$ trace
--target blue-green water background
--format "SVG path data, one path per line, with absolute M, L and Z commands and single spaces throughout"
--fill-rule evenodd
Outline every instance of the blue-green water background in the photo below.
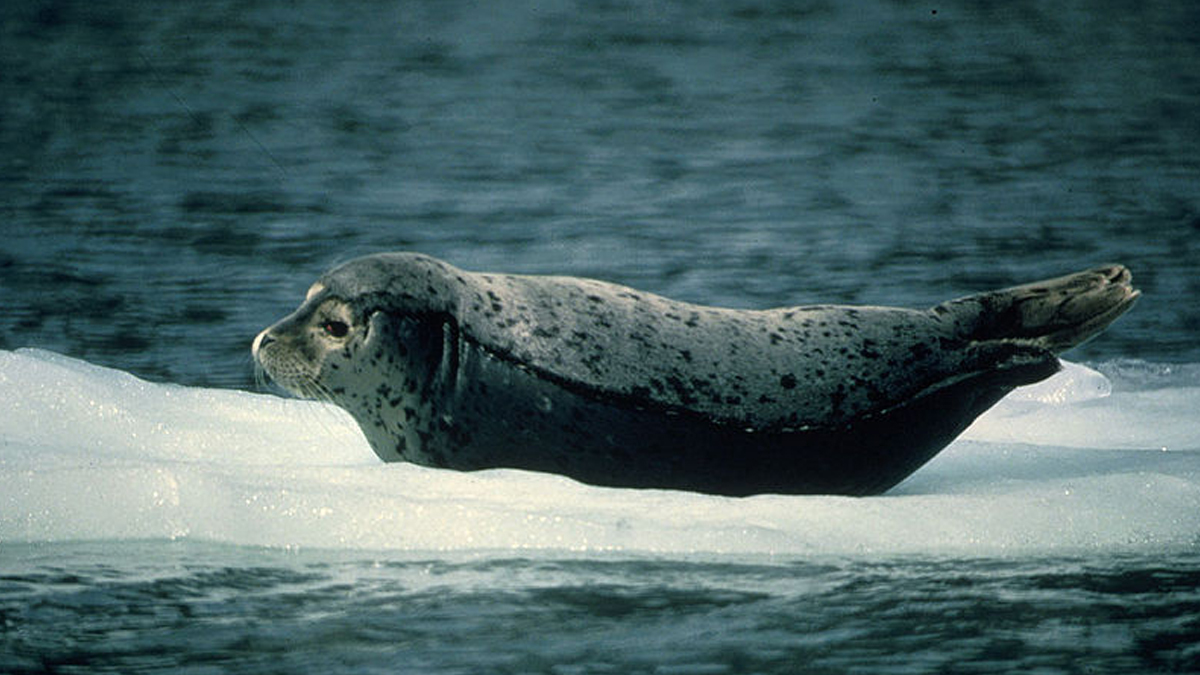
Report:
M 0 347 L 40 346 L 167 382 L 252 387 L 247 345 L 259 328 L 294 307 L 313 278 L 335 261 L 377 250 L 417 249 L 470 269 L 596 276 L 695 302 L 753 307 L 819 302 L 921 304 L 1113 260 L 1130 264 L 1146 296 L 1136 312 L 1074 358 L 1138 357 L 1169 362 L 1200 362 L 1200 4 L 1178 3 L 630 2 L 289 2 L 5 3 L 0 53 L 0 279 L 4 292 Z
M 292 309 L 316 274 L 335 262 L 376 250 L 417 249 L 471 269 L 595 276 L 690 301 L 751 308 L 819 301 L 918 305 L 1113 260 L 1129 264 L 1146 295 L 1135 311 L 1073 357 L 1086 362 L 1131 358 L 1191 365 L 1200 358 L 1200 5 L 1184 2 L 537 2 L 27 2 L 0 7 L 0 348 L 39 346 L 158 380 L 199 386 L 254 388 L 248 345 L 256 331 Z M 1200 670 L 1200 598 L 1194 553 L 1083 558 L 782 561 L 480 555 L 474 558 L 338 552 L 298 554 L 191 543 L 0 544 L 0 670 L 12 672 L 665 672 L 671 673 L 810 672 L 1152 672 Z

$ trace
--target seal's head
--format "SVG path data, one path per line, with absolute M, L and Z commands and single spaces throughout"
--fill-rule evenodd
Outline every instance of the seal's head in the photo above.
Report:
M 330 375 L 352 364 L 357 353 L 362 349 L 371 333 L 371 317 L 357 310 L 355 300 L 332 295 L 324 284 L 317 282 L 309 289 L 305 302 L 292 314 L 258 334 L 253 342 L 252 351 L 257 362 L 272 379 L 288 391 L 303 397 L 337 400 L 330 384 Z
M 274 381 L 294 395 L 331 401 L 354 415 L 382 459 L 405 459 L 403 444 L 394 440 L 413 431 L 405 428 L 404 420 L 415 416 L 423 404 L 422 398 L 436 381 L 452 342 L 453 279 L 459 272 L 435 259 L 413 254 L 380 254 L 350 261 L 323 275 L 309 290 L 299 309 L 255 336 L 252 349 L 255 360 Z

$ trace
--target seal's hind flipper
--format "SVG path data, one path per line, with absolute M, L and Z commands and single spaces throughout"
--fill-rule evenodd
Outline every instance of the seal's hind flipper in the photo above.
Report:
M 976 342 L 1010 341 L 1043 348 L 1057 354 L 1079 345 L 1099 333 L 1134 304 L 1141 293 L 1131 286 L 1131 273 L 1122 265 L 1113 264 L 1099 267 L 1065 276 L 954 300 L 934 307 L 933 312 L 957 323 L 962 337 Z

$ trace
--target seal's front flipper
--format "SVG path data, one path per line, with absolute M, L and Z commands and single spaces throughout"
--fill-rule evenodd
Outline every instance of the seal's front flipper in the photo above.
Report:
M 1006 341 L 1040 347 L 1057 354 L 1076 346 L 1095 336 L 1131 307 L 1141 294 L 1131 286 L 1131 274 L 1125 266 L 1113 264 L 1099 267 L 1065 276 L 954 300 L 934 307 L 932 312 L 956 322 L 962 338 L 976 342 Z

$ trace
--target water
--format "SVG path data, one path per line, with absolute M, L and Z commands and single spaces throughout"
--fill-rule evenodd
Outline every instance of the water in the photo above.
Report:
M 517 672 L 586 673 L 881 672 L 1195 672 L 1195 565 L 1117 559 L 1104 564 L 1068 559 L 1031 562 L 927 561 L 731 561 L 719 563 L 648 558 L 590 559 L 387 557 L 381 559 L 232 552 L 215 546 L 130 545 L 116 560 L 104 547 L 53 548 L 30 560 L 47 568 L 6 580 L 9 598 L 30 602 L 26 609 L 7 615 L 9 622 L 61 622 L 54 634 L 21 639 L 9 673 L 43 665 L 55 673 L 92 669 L 113 672 Z M 64 572 L 50 556 L 87 554 L 93 562 Z M 171 564 L 168 569 L 129 563 L 130 553 Z M 28 656 L 39 648 L 52 656 L 41 663 Z M 1183 619 L 1176 614 L 1189 605 L 1193 614 Z
M 1076 358 L 1134 357 L 1167 362 L 1198 362 L 1200 223 L 1200 79 L 1194 27 L 1200 19 L 1191 3 L 1056 3 L 946 4 L 936 8 L 885 2 L 839 3 L 581 3 L 508 0 L 485 11 L 465 2 L 341 3 L 263 1 L 147 9 L 122 3 L 5 3 L 0 73 L 0 221 L 6 235 L 0 253 L 7 310 L 0 315 L 0 347 L 40 346 L 169 382 L 250 389 L 246 345 L 256 330 L 297 303 L 314 277 L 334 262 L 376 250 L 417 249 L 466 268 L 596 276 L 695 302 L 755 307 L 829 301 L 915 305 L 1115 260 L 1131 265 L 1147 296 L 1136 312 Z
M 0 8 L 0 630 L 0 672 L 733 672 L 1183 672 L 1200 670 L 1197 551 L 1200 546 L 1200 279 L 1200 44 L 1190 3 L 977 3 L 497 2 L 320 3 L 263 1 L 144 7 L 129 3 L 11 2 Z M 602 490 L 517 471 L 464 475 L 377 463 L 350 422 L 336 410 L 258 393 L 247 350 L 253 334 L 294 307 L 323 268 L 363 252 L 415 248 L 469 269 L 590 275 L 693 301 L 750 308 L 827 301 L 916 305 L 1114 260 L 1131 265 L 1144 300 L 1103 336 L 1069 355 L 1103 374 L 1075 368 L 1050 387 L 1005 402 L 932 463 L 883 498 L 763 497 L 735 500 L 667 492 Z

